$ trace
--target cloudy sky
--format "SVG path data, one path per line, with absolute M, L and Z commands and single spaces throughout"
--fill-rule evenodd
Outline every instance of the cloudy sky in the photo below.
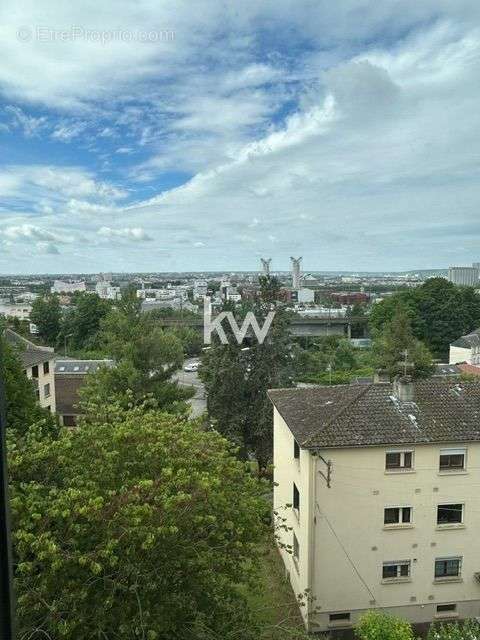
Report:
M 480 260 L 480 5 L 478 0 L 262 0 L 83 0 L 3 0 L 0 6 L 0 273 L 256 269 L 260 256 L 273 257 L 273 269 L 289 269 L 289 255 L 303 255 L 305 270 L 384 270 L 440 267 Z

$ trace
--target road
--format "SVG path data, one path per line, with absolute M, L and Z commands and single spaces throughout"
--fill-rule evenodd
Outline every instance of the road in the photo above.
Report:
M 186 372 L 182 369 L 177 371 L 173 376 L 173 379 L 177 380 L 180 385 L 194 387 L 195 391 L 195 396 L 189 400 L 189 403 L 192 408 L 192 417 L 197 417 L 203 414 L 206 410 L 206 401 L 204 385 L 200 380 L 197 372 Z M 184 361 L 184 366 L 189 363 L 198 361 L 198 358 L 191 358 Z

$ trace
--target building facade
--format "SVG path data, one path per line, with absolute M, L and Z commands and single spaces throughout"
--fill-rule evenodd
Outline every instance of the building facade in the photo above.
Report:
M 274 508 L 281 525 L 277 533 L 281 554 L 295 594 L 310 592 L 313 599 L 301 610 L 308 631 L 324 631 L 353 626 L 365 611 L 377 608 L 415 623 L 480 616 L 480 499 L 478 488 L 480 473 L 480 440 L 476 412 L 480 407 L 480 383 L 437 380 L 416 385 L 416 397 L 411 389 L 395 391 L 389 384 L 270 391 L 269 395 L 274 405 Z
M 480 365 L 480 329 L 461 337 L 450 345 L 449 350 L 449 363 L 451 364 L 466 363 L 470 365 Z
M 450 267 L 448 270 L 448 280 L 456 285 L 478 287 L 479 285 L 479 269 L 475 266 L 470 267 Z
M 51 293 L 55 293 L 59 294 L 66 293 L 85 292 L 87 288 L 86 283 L 82 281 L 76 282 L 68 282 L 59 280 L 55 280 L 51 288 Z
M 56 410 L 56 400 L 54 374 L 55 362 L 55 354 L 53 349 L 45 347 L 40 347 L 31 342 L 10 329 L 6 329 L 4 335 L 6 340 L 16 351 L 22 363 L 26 375 L 34 384 L 38 401 L 41 407 L 49 409 L 54 414 Z

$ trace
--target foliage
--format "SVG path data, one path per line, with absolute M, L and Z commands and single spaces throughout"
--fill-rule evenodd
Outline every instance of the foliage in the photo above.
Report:
M 266 490 L 233 455 L 230 444 L 215 432 L 204 432 L 193 422 L 137 407 L 126 412 L 112 406 L 109 423 L 83 424 L 80 429 L 62 429 L 57 440 L 45 439 L 34 426 L 21 442 L 9 433 L 10 471 L 19 637 L 77 640 L 132 638 L 155 640 L 209 640 L 213 638 L 252 640 L 259 635 L 240 587 L 256 578 L 257 553 L 264 534 L 268 508 L 262 495 Z
M 181 341 L 170 332 L 163 331 L 156 323 L 152 315 L 142 313 L 138 299 L 127 292 L 118 307 L 111 310 L 103 320 L 98 338 L 105 352 L 112 356 L 116 363 L 114 368 L 103 368 L 96 374 L 89 377 L 81 392 L 82 406 L 89 416 L 95 416 L 99 410 L 102 414 L 113 398 L 125 408 L 131 403 L 140 404 L 149 396 L 155 406 L 174 412 L 187 410 L 185 401 L 194 394 L 190 388 L 181 388 L 174 382 L 169 381 L 172 375 L 183 363 L 183 350 Z
M 66 317 L 62 333 L 64 337 L 68 337 L 68 343 L 75 349 L 94 349 L 98 347 L 99 341 L 99 334 L 101 323 L 108 313 L 111 307 L 111 302 L 101 299 L 97 294 L 89 293 L 79 293 L 75 300 L 75 306 Z
M 53 434 L 57 429 L 57 422 L 50 412 L 40 407 L 37 402 L 34 387 L 32 381 L 28 379 L 24 372 L 18 355 L 12 347 L 6 343 L 2 336 L 2 329 L 0 325 L 0 372 L 5 388 L 7 426 L 20 437 L 27 431 L 30 424 L 35 421 L 40 423 L 42 432 Z
M 410 624 L 406 620 L 377 611 L 372 610 L 362 615 L 358 623 L 355 628 L 355 635 L 360 640 L 414 640 L 414 635 Z
M 408 351 L 408 362 L 414 365 L 412 371 L 407 371 L 415 377 L 428 377 L 433 371 L 432 357 L 426 346 L 413 337 L 409 318 L 406 312 L 400 307 L 391 321 L 384 327 L 383 332 L 376 337 L 373 346 L 373 356 L 377 368 L 386 370 L 392 378 L 403 371 L 402 363 L 405 359 L 405 351 Z
M 436 356 L 443 357 L 448 353 L 449 344 L 461 336 L 470 332 L 479 327 L 480 323 L 480 296 L 473 288 L 457 286 L 442 278 L 431 278 L 416 289 L 402 290 L 387 298 L 373 307 L 369 319 L 370 326 L 375 332 L 382 331 L 386 324 L 392 320 L 398 309 L 402 308 L 410 320 L 414 337 L 423 342 Z
M 432 624 L 428 632 L 427 640 L 477 640 L 480 636 L 480 623 L 477 621 L 472 619 L 468 619 L 460 623 L 456 622 L 448 623 Z
M 62 315 L 58 296 L 49 294 L 49 295 L 37 297 L 32 304 L 32 309 L 30 315 L 30 319 L 37 327 L 39 336 L 44 340 L 47 345 L 55 346 L 61 330 Z
M 261 469 L 265 468 L 271 460 L 272 451 L 273 429 L 272 407 L 266 393 L 269 388 L 287 387 L 292 385 L 294 365 L 289 336 L 289 316 L 282 307 L 276 307 L 276 314 L 266 338 L 261 345 L 253 338 L 248 348 L 246 344 L 238 345 L 234 337 L 229 334 L 228 327 L 224 326 L 227 336 L 230 337 L 229 344 L 223 345 L 216 339 L 211 348 L 205 353 L 199 373 L 204 383 L 208 400 L 207 407 L 209 415 L 218 429 L 237 444 L 243 457 L 254 455 Z M 261 294 L 251 308 L 261 327 L 269 311 L 275 308 L 274 300 L 278 297 L 279 284 L 275 277 L 261 278 Z M 242 320 L 237 317 L 237 322 Z

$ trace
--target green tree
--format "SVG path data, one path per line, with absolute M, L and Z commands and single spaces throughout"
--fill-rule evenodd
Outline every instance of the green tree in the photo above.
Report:
M 229 337 L 229 344 L 223 346 L 217 339 L 205 355 L 199 373 L 205 384 L 208 413 L 218 430 L 239 445 L 241 454 L 245 457 L 253 453 L 261 470 L 265 468 L 271 460 L 273 441 L 273 426 L 272 409 L 266 393 L 268 389 L 292 386 L 294 375 L 294 352 L 291 348 L 289 330 L 289 315 L 282 307 L 276 304 L 280 288 L 277 278 L 264 276 L 260 280 L 261 288 L 260 295 L 250 309 L 246 306 L 241 311 L 252 310 L 261 327 L 270 311 L 275 309 L 275 316 L 267 336 L 262 345 L 254 338 L 247 344 L 238 344 L 225 323 L 224 327 Z M 238 317 L 237 322 L 243 319 Z
M 75 306 L 66 319 L 63 333 L 70 336 L 70 343 L 74 349 L 94 349 L 99 347 L 99 333 L 102 321 L 106 317 L 112 305 L 109 301 L 101 299 L 97 294 L 87 293 L 81 293 L 76 298 Z
M 259 548 L 264 536 L 268 507 L 262 496 L 265 489 L 232 454 L 231 445 L 216 432 L 204 432 L 194 422 L 139 408 L 125 412 L 112 407 L 109 423 L 83 424 L 78 430 L 62 430 L 57 440 L 42 438 L 34 427 L 21 442 L 9 437 L 12 508 L 19 637 L 81 639 L 207 640 L 214 638 L 253 640 L 260 636 L 244 596 L 246 585 L 255 580 Z
M 414 640 L 414 634 L 411 626 L 406 620 L 377 611 L 370 611 L 362 615 L 355 629 L 355 636 L 360 640 Z
M 375 338 L 373 346 L 373 356 L 375 365 L 379 368 L 388 371 L 391 378 L 403 371 L 402 364 L 405 360 L 405 352 L 408 352 L 408 363 L 413 364 L 412 374 L 417 377 L 426 377 L 431 374 L 433 370 L 432 357 L 426 346 L 414 337 L 412 332 L 409 318 L 406 312 L 400 307 L 393 318 Z
M 32 309 L 30 315 L 30 319 L 37 327 L 40 336 L 48 346 L 55 346 L 61 330 L 62 314 L 58 296 L 54 295 L 47 295 L 36 298 L 32 304 Z

